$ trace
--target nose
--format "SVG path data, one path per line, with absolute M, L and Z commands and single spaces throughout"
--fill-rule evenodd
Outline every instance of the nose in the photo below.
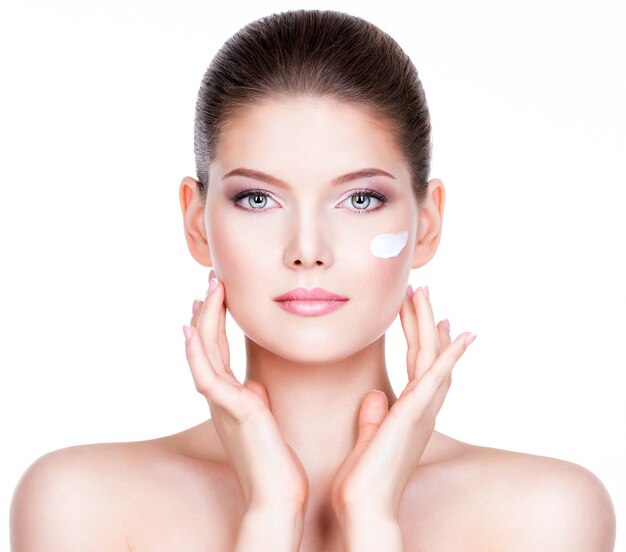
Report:
M 299 212 L 293 219 L 288 235 L 288 239 L 284 254 L 285 263 L 287 267 L 294 269 L 315 268 L 328 268 L 333 262 L 333 251 L 330 241 L 332 237 L 332 232 L 327 222 L 318 214 L 309 209 L 307 212 Z

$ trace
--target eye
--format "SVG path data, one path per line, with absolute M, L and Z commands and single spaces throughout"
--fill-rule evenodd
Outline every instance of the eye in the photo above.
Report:
M 355 191 L 346 199 L 340 204 L 350 201 L 354 209 L 349 209 L 359 212 L 371 212 L 382 208 L 388 199 L 385 195 L 373 189 L 368 188 Z M 264 211 L 267 204 L 268 199 L 275 202 L 267 192 L 259 189 L 249 189 L 236 192 L 228 198 L 232 203 L 247 211 Z M 372 202 L 372 198 L 379 203 L 375 208 L 368 209 Z
M 388 199 L 384 194 L 368 188 L 368 189 L 357 190 L 350 195 L 342 204 L 348 201 L 355 209 L 353 210 L 360 212 L 370 212 L 375 211 L 383 207 L 388 200 Z M 372 198 L 378 201 L 379 205 L 371 209 L 368 209 L 372 201 Z
M 234 195 L 228 199 L 242 208 L 249 211 L 263 211 L 265 206 L 267 205 L 267 200 L 275 201 L 267 193 L 261 190 L 244 190 L 234 194 Z M 245 200 L 243 206 L 238 202 Z

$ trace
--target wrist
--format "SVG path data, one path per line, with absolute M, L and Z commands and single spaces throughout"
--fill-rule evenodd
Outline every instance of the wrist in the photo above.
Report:
M 304 511 L 299 508 L 273 505 L 272 507 L 253 507 L 246 510 L 241 522 L 235 550 L 239 552 L 262 550 L 268 550 L 289 552 L 299 550 L 304 527 Z
M 340 526 L 347 530 L 350 526 L 357 525 L 362 525 L 369 522 L 378 522 L 386 524 L 391 524 L 398 523 L 398 513 L 393 511 L 393 508 L 388 508 L 369 502 L 361 501 L 354 502 L 350 505 L 345 504 L 339 511 L 335 510 L 335 513 Z
M 382 550 L 393 552 L 399 552 L 404 550 L 401 530 L 397 517 L 377 509 L 360 509 L 354 510 L 344 511 L 339 521 L 340 523 L 343 544 L 345 552 L 366 552 Z
M 272 501 L 252 500 L 247 506 L 245 515 L 252 517 L 260 517 L 268 519 L 274 518 L 278 520 L 283 519 L 304 519 L 307 506 L 307 503 L 279 501 Z
M 271 520 L 279 522 L 286 520 L 291 520 L 295 522 L 302 520 L 303 522 L 305 515 L 305 507 L 303 506 L 287 504 L 275 504 L 267 505 L 251 504 L 246 510 L 244 516 L 249 518 Z

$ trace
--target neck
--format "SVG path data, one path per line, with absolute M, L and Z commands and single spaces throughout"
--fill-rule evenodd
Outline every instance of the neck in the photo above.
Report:
M 315 549 L 336 549 L 329 544 L 334 540 L 341 543 L 341 535 L 330 506 L 330 486 L 339 466 L 356 442 L 359 407 L 366 393 L 373 389 L 382 390 L 387 396 L 390 409 L 396 399 L 387 374 L 383 336 L 352 357 L 337 362 L 318 365 L 295 363 L 274 355 L 246 337 L 247 364 L 246 379 L 256 379 L 267 387 L 272 413 L 285 440 L 294 450 L 305 468 L 311 486 L 305 526 L 305 538 L 316 543 Z M 227 458 L 213 428 L 211 434 L 211 446 L 201 446 L 197 443 L 206 443 L 207 424 L 212 425 L 211 420 L 192 428 L 189 449 L 197 456 L 226 462 Z M 453 451 L 450 439 L 434 431 L 419 463 L 429 464 L 436 461 L 446 450 Z
M 395 402 L 396 398 L 388 377 L 385 360 L 385 334 L 377 340 L 354 355 L 338 361 L 324 364 L 304 364 L 287 360 L 268 351 L 246 337 L 247 366 L 246 379 L 254 379 L 264 384 L 268 392 L 271 410 L 283 437 L 299 457 L 311 482 L 323 486 L 331 480 L 340 464 L 355 444 L 358 430 L 358 413 L 362 401 L 367 392 L 374 389 L 383 391 L 388 396 L 389 408 Z

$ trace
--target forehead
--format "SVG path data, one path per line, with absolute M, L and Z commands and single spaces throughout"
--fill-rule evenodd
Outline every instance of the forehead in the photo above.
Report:
M 390 125 L 367 107 L 327 97 L 301 96 L 294 98 L 271 98 L 240 109 L 225 122 L 219 138 L 215 155 L 216 162 L 226 171 L 242 164 L 254 166 L 268 171 L 281 172 L 298 167 L 337 174 L 365 166 L 376 166 L 397 174 L 406 163 Z

